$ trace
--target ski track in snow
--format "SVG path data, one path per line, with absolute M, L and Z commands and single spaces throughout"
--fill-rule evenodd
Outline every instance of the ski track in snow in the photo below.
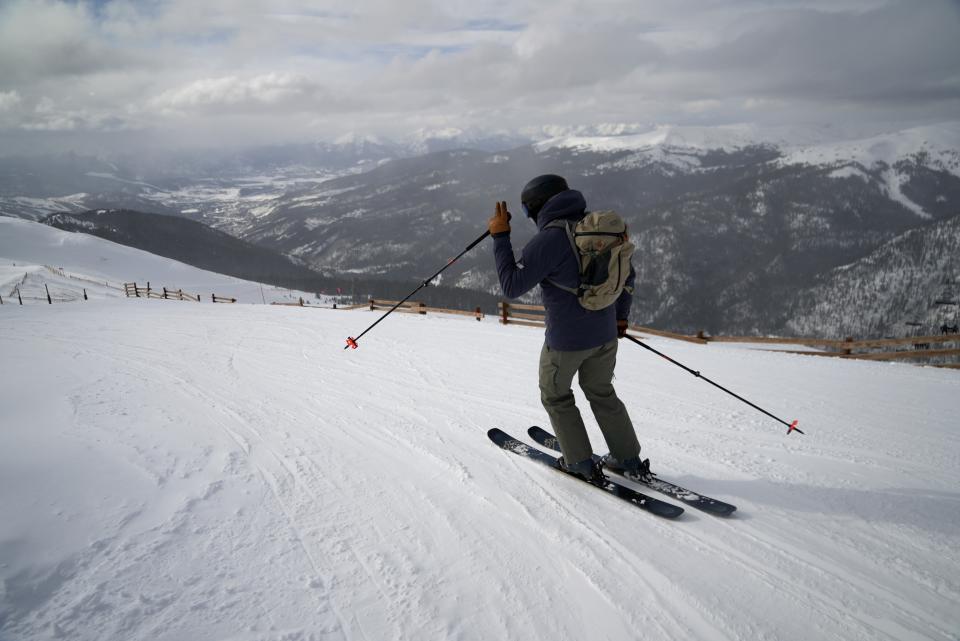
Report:
M 959 440 L 954 431 L 960 381 L 957 372 L 655 341 L 671 355 L 788 419 L 799 417 L 808 437 L 786 436 L 777 424 L 641 350 L 621 345 L 616 384 L 637 425 L 645 451 L 664 477 L 740 506 L 733 518 L 717 518 L 689 509 L 677 521 L 665 521 L 496 448 L 484 435 L 495 425 L 524 440 L 527 425 L 546 425 L 535 382 L 541 332 L 466 319 L 394 315 L 352 350 L 342 350 L 343 339 L 377 318 L 371 313 L 254 306 L 193 306 L 163 301 L 122 301 L 0 308 L 0 347 L 5 371 L 16 372 L 0 388 L 0 504 L 9 518 L 0 523 L 0 639 L 233 639 L 247 641 L 446 639 L 955 639 L 960 625 Z M 606 451 L 589 411 L 585 416 L 597 451 Z

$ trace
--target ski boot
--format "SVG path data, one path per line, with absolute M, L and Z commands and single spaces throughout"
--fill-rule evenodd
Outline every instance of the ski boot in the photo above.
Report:
M 626 478 L 639 482 L 644 483 L 651 481 L 654 475 L 650 470 L 650 464 L 649 459 L 640 460 L 639 456 L 632 457 L 621 461 L 611 454 L 605 454 L 601 460 L 601 465 L 604 467 L 622 475 Z
M 573 464 L 567 464 L 563 456 L 558 458 L 558 464 L 561 470 L 567 473 L 578 477 L 592 484 L 602 487 L 606 484 L 607 480 L 602 471 L 600 464 L 593 459 L 592 457 Z

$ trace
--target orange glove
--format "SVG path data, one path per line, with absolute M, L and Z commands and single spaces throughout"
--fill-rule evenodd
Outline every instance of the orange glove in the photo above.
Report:
M 617 319 L 617 334 L 618 338 L 623 338 L 627 335 L 628 321 L 624 319 Z
M 508 210 L 506 202 L 501 201 L 496 203 L 495 214 L 488 220 L 488 228 L 492 236 L 505 233 L 510 234 L 510 228 L 509 221 L 512 217 Z

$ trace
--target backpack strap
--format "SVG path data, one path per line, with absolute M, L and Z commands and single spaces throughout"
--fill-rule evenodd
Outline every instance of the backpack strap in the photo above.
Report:
M 566 219 L 556 219 L 546 224 L 543 229 L 554 228 L 562 228 L 565 232 L 573 252 L 578 268 L 578 285 L 574 288 L 568 287 L 550 278 L 544 279 L 550 284 L 579 298 L 583 292 L 579 282 L 580 260 L 580 255 L 575 241 L 574 230 L 577 222 Z

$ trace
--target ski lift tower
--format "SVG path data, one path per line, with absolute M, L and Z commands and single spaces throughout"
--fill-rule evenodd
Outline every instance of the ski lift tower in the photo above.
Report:
M 910 328 L 908 331 L 908 337 L 914 337 L 922 335 L 921 327 L 923 327 L 923 323 L 916 321 L 906 321 L 905 325 Z
M 943 309 L 947 309 L 946 313 L 940 314 L 941 320 L 943 320 L 945 327 L 950 315 L 950 308 L 953 307 L 953 320 L 954 326 L 960 325 L 960 303 L 957 296 L 956 288 L 957 282 L 949 278 L 944 281 L 944 288 L 938 298 L 934 300 L 934 306 Z

